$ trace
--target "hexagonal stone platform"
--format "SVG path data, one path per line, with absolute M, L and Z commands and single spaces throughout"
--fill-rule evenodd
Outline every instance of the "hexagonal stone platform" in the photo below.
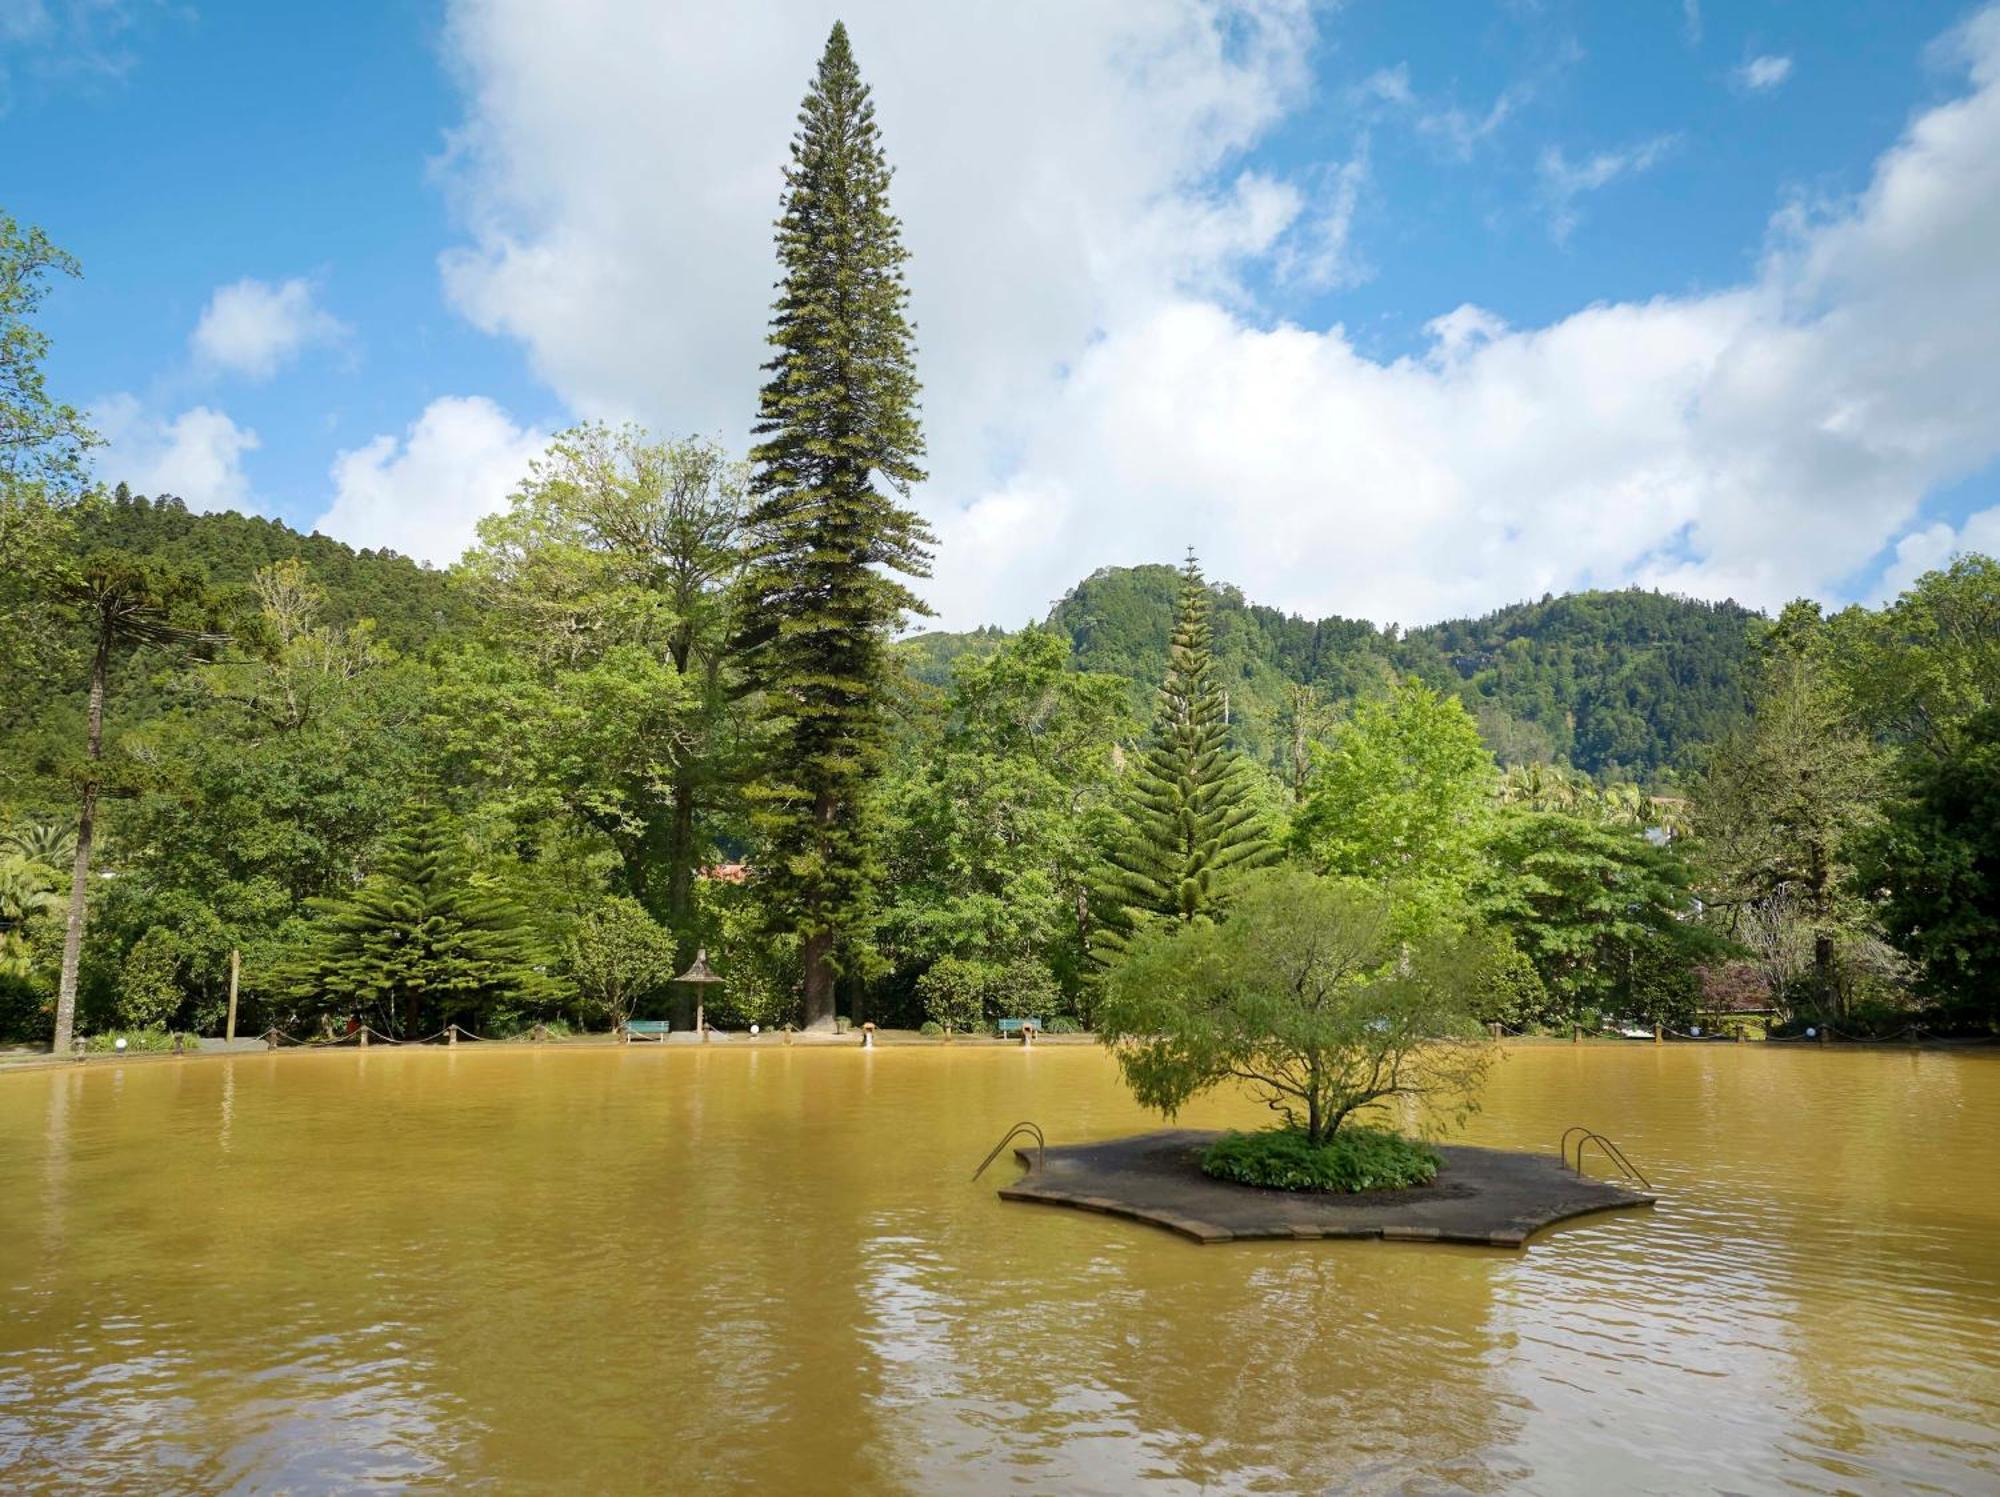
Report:
M 1271 1190 L 1212 1179 L 1200 1171 L 1199 1154 L 1219 1134 L 1193 1130 L 1166 1130 L 1090 1144 L 1050 1147 L 1039 1170 L 1034 1147 L 1015 1150 L 1028 1173 L 998 1191 L 1002 1199 L 1058 1205 L 1156 1224 L 1201 1243 L 1264 1239 L 1364 1238 L 1520 1248 L 1536 1232 L 1552 1223 L 1595 1212 L 1654 1204 L 1655 1194 L 1571 1171 L 1554 1155 L 1461 1146 L 1438 1146 L 1444 1162 L 1433 1184 L 1399 1190 L 1345 1194 Z

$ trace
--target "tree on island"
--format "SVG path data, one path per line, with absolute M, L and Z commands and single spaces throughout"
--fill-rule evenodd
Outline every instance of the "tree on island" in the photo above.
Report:
M 1468 1007 L 1492 960 L 1489 943 L 1478 934 L 1399 941 L 1388 900 L 1290 866 L 1250 873 L 1237 882 L 1224 920 L 1162 927 L 1139 940 L 1110 976 L 1097 1027 L 1138 1101 L 1171 1117 L 1192 1098 L 1228 1081 L 1242 1082 L 1312 1149 L 1326 1146 L 1352 1117 L 1403 1099 L 1422 1099 L 1436 1116 L 1461 1118 L 1472 1109 L 1492 1052 Z
M 869 92 L 859 77 L 844 25 L 834 24 L 792 142 L 777 244 L 784 275 L 774 308 L 752 465 L 752 561 L 745 584 L 746 666 L 762 694 L 772 739 L 764 773 L 750 791 L 751 821 L 762 842 L 754 867 L 774 924 L 802 938 L 803 1019 L 809 1028 L 832 1025 L 836 974 L 867 930 L 878 870 L 872 790 L 888 755 L 883 706 L 890 636 L 906 614 L 929 611 L 896 576 L 928 576 L 930 531 L 900 499 L 925 475 L 901 230 L 887 203 L 890 177 Z
M 1153 923 L 1186 924 L 1207 920 L 1218 910 L 1222 875 L 1267 864 L 1278 856 L 1253 803 L 1253 783 L 1249 764 L 1229 746 L 1225 702 L 1215 678 L 1208 588 L 1192 554 L 1183 567 L 1179 605 L 1155 725 L 1148 746 L 1131 771 L 1124 798 L 1128 829 L 1111 853 L 1100 893 L 1102 916 L 1092 944 L 1099 954 L 1115 956 L 1128 950 L 1139 932 Z

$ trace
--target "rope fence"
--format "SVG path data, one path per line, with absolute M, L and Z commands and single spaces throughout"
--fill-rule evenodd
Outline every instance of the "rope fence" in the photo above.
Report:
M 318 1038 L 304 1039 L 273 1026 L 260 1036 L 271 1051 L 280 1048 L 280 1042 L 301 1049 L 329 1048 L 347 1045 L 365 1049 L 371 1040 L 397 1047 L 433 1045 L 441 1043 L 453 1045 L 461 1038 L 477 1042 L 500 1043 L 492 1037 L 481 1034 L 454 1023 L 433 1034 L 414 1038 L 402 1038 L 390 1035 L 365 1024 L 345 1033 L 324 1035 Z M 536 1034 L 532 1033 L 525 1037 L 532 1042 L 541 1042 Z

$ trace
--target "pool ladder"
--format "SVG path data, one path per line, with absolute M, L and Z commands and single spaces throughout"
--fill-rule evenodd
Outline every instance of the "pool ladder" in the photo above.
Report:
M 1583 1157 L 1586 1147 L 1594 1142 L 1618 1170 L 1628 1178 L 1637 1181 L 1641 1187 L 1650 1191 L 1652 1187 L 1646 1178 L 1626 1157 L 1616 1144 L 1598 1132 L 1583 1125 L 1575 1125 L 1565 1131 L 1559 1144 L 1559 1150 L 1565 1167 L 1572 1167 L 1579 1175 L 1583 1173 Z M 1576 1138 L 1575 1158 L 1573 1165 L 1570 1157 L 1570 1140 Z
M 1024 1133 L 1031 1135 L 1037 1146 L 1036 1171 L 1040 1172 L 1045 1161 L 1046 1143 L 1043 1133 L 1037 1124 L 1030 1121 L 1023 1121 L 1015 1124 L 989 1153 L 971 1177 L 975 1182 L 1014 1139 Z

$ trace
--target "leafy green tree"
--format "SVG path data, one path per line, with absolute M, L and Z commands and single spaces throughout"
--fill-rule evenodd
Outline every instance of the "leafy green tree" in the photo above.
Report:
M 1112 757 L 1127 720 L 1122 681 L 1070 669 L 1068 643 L 1049 630 L 1028 629 L 985 657 L 963 657 L 956 665 L 952 694 L 903 742 L 882 789 L 887 897 L 877 927 L 877 942 L 899 970 L 907 973 L 946 956 L 994 964 L 1032 960 L 1062 978 L 1076 1000 L 1090 920 L 1088 890 L 1114 779 Z
M 1843 1014 L 1850 994 L 1837 957 L 1845 935 L 1875 928 L 1869 903 L 1853 890 L 1853 849 L 1879 819 L 1887 766 L 1858 719 L 1853 703 L 1829 662 L 1829 638 L 1814 604 L 1795 603 L 1779 618 L 1767 643 L 1754 720 L 1716 745 L 1694 796 L 1693 821 L 1705 873 L 1703 901 L 1724 916 L 1786 897 L 1812 932 L 1814 954 L 1809 999 L 1823 1016 Z
M 757 555 L 746 581 L 749 663 L 773 729 L 773 748 L 751 802 L 753 824 L 762 840 L 756 872 L 773 918 L 802 937 L 804 1020 L 813 1027 L 832 1024 L 836 961 L 865 935 L 877 873 L 871 789 L 884 764 L 886 732 L 881 707 L 889 635 L 906 613 L 928 611 L 896 576 L 928 575 L 930 532 L 915 512 L 896 500 L 925 475 L 899 224 L 888 207 L 889 173 L 868 89 L 860 80 L 844 26 L 835 23 L 799 116 L 776 240 L 784 275 L 772 316 L 769 378 L 761 392 L 752 484 Z
M 1468 1003 L 1490 959 L 1488 944 L 1479 935 L 1400 940 L 1387 900 L 1294 867 L 1258 871 L 1242 878 L 1223 922 L 1160 926 L 1142 938 L 1111 975 L 1098 1015 L 1098 1030 L 1139 1102 L 1172 1116 L 1189 1100 L 1226 1081 L 1240 1081 L 1312 1145 L 1324 1144 L 1349 1118 L 1402 1098 L 1422 1097 L 1442 1113 L 1471 1108 L 1490 1057 Z
M 313 901 L 320 914 L 310 944 L 294 956 L 284 976 L 292 996 L 328 1009 L 348 1004 L 368 1011 L 411 1039 L 457 1021 L 476 1025 L 503 1005 L 532 1007 L 553 997 L 529 917 L 469 868 L 445 812 L 433 805 L 420 805 L 390 839 L 375 873 L 347 899 Z
M 1567 815 L 1510 810 L 1497 815 L 1489 832 L 1483 863 L 1471 889 L 1473 910 L 1528 957 L 1556 1009 L 1577 1023 L 1587 1007 L 1650 1014 L 1653 1005 L 1641 983 L 1655 980 L 1652 963 L 1665 962 L 1688 972 L 1724 947 L 1699 921 L 1688 868 L 1676 853 L 1635 831 Z
M 42 582 L 57 559 L 75 546 L 73 527 L 62 503 L 74 496 L 86 477 L 86 454 L 99 440 L 77 410 L 50 397 L 43 368 L 51 341 L 34 320 L 53 277 L 80 277 L 78 261 L 53 244 L 39 228 L 23 228 L 0 210 L 0 674 L 13 683 L 49 666 L 60 645 Z
M 1921 987 L 1949 1013 L 2000 1031 L 2000 705 L 1952 726 L 1949 752 L 1941 758 L 1926 753 L 1911 770 L 1906 794 L 1895 802 L 1886 822 L 1866 840 L 1860 862 L 1869 885 L 1886 890 L 1881 919 L 1897 945 L 1921 964 Z
M 1214 673 L 1208 588 L 1192 555 L 1183 569 L 1180 607 L 1154 725 L 1146 748 L 1127 772 L 1122 801 L 1128 826 L 1112 850 L 1104 878 L 1103 918 L 1095 936 L 1096 950 L 1109 956 L 1125 951 L 1138 930 L 1153 922 L 1193 923 L 1213 917 L 1222 897 L 1222 876 L 1269 863 L 1277 854 L 1254 802 L 1250 767 L 1229 745 L 1223 698 Z
M 642 1001 L 666 990 L 676 971 L 673 935 L 653 919 L 637 901 L 625 896 L 604 900 L 577 922 L 564 949 L 565 963 L 576 984 L 579 999 L 588 1014 L 608 1020 L 611 1029 L 620 1029 Z
M 626 891 L 674 930 L 684 958 L 694 951 L 694 878 L 710 846 L 708 828 L 738 769 L 731 707 L 739 692 L 732 647 L 736 581 L 743 563 L 744 473 L 714 444 L 701 439 L 656 442 L 635 428 L 592 424 L 560 434 L 513 497 L 511 510 L 480 523 L 481 544 L 465 558 L 464 576 L 483 609 L 495 649 L 459 660 L 439 704 L 441 720 L 493 787 L 518 796 L 521 817 L 533 820 L 547 798 L 606 837 L 619 852 Z
M 1312 791 L 1292 824 L 1291 845 L 1322 873 L 1390 886 L 1418 926 L 1437 920 L 1461 906 L 1478 862 L 1480 839 L 1492 795 L 1495 769 L 1473 720 L 1459 702 L 1411 678 L 1400 683 L 1386 700 L 1362 701 L 1326 748 L 1316 751 Z
M 1948 568 L 1927 573 L 1887 607 L 1874 611 L 1853 607 L 1828 620 L 1823 654 L 1827 669 L 1838 678 L 1857 722 L 1881 742 L 1913 754 L 1944 761 L 1954 753 L 1961 731 L 1984 711 L 2000 703 L 2000 560 L 1972 553 L 1955 559 Z
M 0 490 L 16 495 L 29 488 L 46 496 L 73 491 L 83 481 L 86 453 L 98 441 L 79 412 L 48 395 L 43 367 L 50 341 L 31 319 L 47 294 L 49 276 L 79 277 L 82 271 L 76 259 L 53 244 L 39 227 L 22 228 L 11 216 L 0 210 Z

